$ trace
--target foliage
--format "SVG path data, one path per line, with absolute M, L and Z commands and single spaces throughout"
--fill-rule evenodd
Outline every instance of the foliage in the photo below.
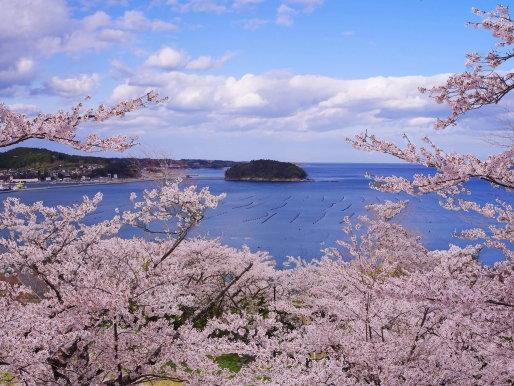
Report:
M 133 178 L 137 177 L 141 174 L 130 158 L 109 158 L 86 156 L 70 155 L 45 149 L 27 148 L 19 147 L 0 154 L 0 168 L 16 169 L 20 168 L 34 166 L 39 170 L 33 171 L 24 171 L 23 175 L 20 172 L 20 178 L 29 178 L 40 177 L 44 178 L 48 176 L 48 169 L 61 170 L 65 168 L 76 168 L 80 166 L 87 167 L 88 164 L 93 164 L 97 167 L 91 170 L 85 169 L 83 173 L 87 176 L 92 177 L 104 177 L 115 174 L 120 178 Z M 59 172 L 59 178 L 63 178 L 63 174 Z
M 91 171 L 89 174 L 92 177 L 103 177 L 112 176 L 116 174 L 118 178 L 134 178 L 139 176 L 140 174 L 139 170 L 132 165 L 130 165 L 124 162 L 113 162 L 115 163 L 110 163 L 101 168 L 97 168 Z
M 40 148 L 34 148 L 18 147 L 4 152 L 0 153 L 0 169 L 7 169 L 14 168 L 16 169 L 33 167 L 39 169 L 46 169 L 61 165 L 68 167 L 76 167 L 80 165 L 88 165 L 92 164 L 101 165 L 108 165 L 114 163 L 119 163 L 132 164 L 137 161 L 133 158 L 125 158 L 121 157 L 113 158 L 94 156 L 72 155 Z M 219 169 L 232 166 L 236 163 L 232 161 L 193 159 L 183 159 L 181 160 L 168 160 L 168 162 L 172 162 L 176 167 L 196 169 L 200 168 L 205 169 Z M 161 159 L 149 158 L 138 158 L 137 163 L 140 168 L 161 168 Z
M 233 161 L 214 160 L 192 159 L 180 159 L 180 163 L 186 167 L 193 169 L 200 169 L 198 168 L 207 169 L 220 169 L 228 167 L 231 167 L 237 163 Z
M 257 160 L 247 163 L 237 164 L 233 166 L 225 172 L 225 179 L 234 180 L 301 180 L 306 179 L 307 174 L 304 170 L 292 163 L 269 160 Z
M 95 164 L 104 165 L 113 162 L 123 162 L 128 163 L 130 159 L 118 158 L 110 158 L 75 155 L 71 155 L 40 148 L 32 148 L 18 147 L 2 153 L 0 153 L 0 169 L 32 167 L 36 167 L 39 165 L 41 167 L 50 167 L 54 164 Z

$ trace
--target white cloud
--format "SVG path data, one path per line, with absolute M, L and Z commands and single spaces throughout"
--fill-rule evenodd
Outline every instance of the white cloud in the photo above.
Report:
M 287 72 L 271 72 L 258 75 L 248 74 L 240 78 L 221 76 L 185 74 L 181 72 L 153 73 L 149 71 L 132 76 L 125 85 L 116 88 L 111 97 L 111 102 L 139 96 L 158 85 L 158 91 L 169 98 L 165 111 L 161 111 L 155 118 L 158 122 L 153 126 L 156 130 L 173 120 L 173 126 L 178 130 L 194 129 L 198 135 L 203 132 L 259 133 L 264 134 L 282 133 L 287 136 L 293 133 L 316 133 L 337 132 L 340 137 L 349 136 L 369 128 L 370 132 L 402 135 L 403 130 L 428 130 L 436 116 L 444 116 L 447 112 L 444 107 L 436 104 L 417 91 L 418 86 L 428 87 L 443 83 L 448 74 L 429 77 L 416 76 L 389 78 L 378 77 L 359 80 L 343 80 L 320 76 L 295 76 Z
M 277 17 L 276 24 L 279 25 L 290 26 L 294 23 L 293 22 L 291 15 L 297 14 L 298 12 L 292 8 L 291 8 L 284 4 L 281 4 L 279 8 L 277 10 Z
M 3 1 L 1 5 L 3 21 L 0 26 L 0 71 L 11 68 L 22 58 L 33 58 L 38 55 L 50 53 L 45 50 L 50 46 L 55 46 L 55 41 L 60 42 L 65 38 L 66 32 L 70 30 L 71 26 L 67 7 L 64 0 L 53 0 L 51 4 L 44 0 L 18 0 L 16 1 Z
M 169 47 L 164 47 L 155 55 L 150 56 L 145 63 L 145 66 L 158 68 L 168 70 L 174 70 L 182 67 L 187 63 L 187 58 L 185 54 Z
M 216 69 L 220 69 L 224 64 L 232 58 L 238 55 L 240 53 L 234 52 L 229 51 L 219 58 L 214 61 L 210 56 L 202 56 L 197 59 L 189 61 L 185 67 L 186 70 L 199 71 L 204 71 L 212 68 Z
M 8 87 L 14 84 L 21 85 L 19 84 L 25 85 L 29 84 L 35 77 L 36 73 L 36 66 L 35 62 L 31 59 L 25 58 L 21 58 L 15 65 L 8 68 L 0 71 L 0 88 Z
M 160 20 L 154 20 L 151 25 L 152 31 L 156 32 L 175 31 L 179 30 L 179 27 L 173 23 L 167 22 Z
M 213 63 L 212 58 L 209 56 L 202 56 L 197 59 L 190 61 L 185 67 L 186 70 L 191 70 L 195 71 L 202 70 L 206 70 L 212 67 Z
M 418 118 L 413 118 L 407 121 L 407 124 L 411 126 L 419 126 L 428 125 L 432 126 L 436 122 L 436 118 L 432 117 L 416 117 Z
M 170 71 L 175 70 L 184 69 L 192 71 L 204 71 L 212 68 L 217 69 L 221 68 L 226 62 L 235 56 L 236 56 L 240 53 L 229 51 L 219 58 L 215 60 L 210 56 L 201 56 L 196 59 L 191 60 L 189 56 L 185 52 L 176 50 L 170 47 L 165 47 L 157 53 L 150 56 L 144 64 L 144 67 L 148 67 L 157 68 Z
M 125 12 L 122 16 L 113 21 L 109 15 L 102 11 L 98 11 L 94 14 L 86 17 L 81 22 L 86 32 L 93 32 L 103 27 L 114 26 L 120 29 L 138 32 L 142 32 L 151 28 L 153 32 L 175 31 L 179 29 L 175 24 L 157 19 L 151 20 L 147 18 L 143 12 L 131 10 Z
M 1 2 L 3 20 L 8 22 L 0 23 L 0 73 L 8 73 L 13 71 L 21 60 L 31 60 L 35 63 L 40 58 L 49 57 L 57 53 L 71 53 L 78 55 L 89 50 L 102 50 L 117 44 L 123 44 L 134 40 L 134 33 L 138 33 L 151 28 L 154 32 L 170 31 L 178 29 L 174 24 L 157 19 L 149 20 L 142 12 L 134 10 L 128 10 L 121 17 L 114 19 L 104 11 L 97 11 L 80 19 L 72 19 L 70 11 L 65 0 L 23 0 L 9 1 L 5 0 Z M 13 76 L 11 81 L 4 77 L 2 87 L 6 88 L 16 84 L 18 77 Z M 93 1 L 87 0 L 88 5 L 94 5 Z M 113 5 L 121 3 L 114 0 Z
M 151 24 L 150 20 L 146 18 L 146 17 L 143 13 L 139 11 L 135 11 L 131 10 L 132 11 L 126 11 L 122 17 L 118 20 L 116 24 L 121 28 L 135 31 L 140 32 L 145 30 L 149 28 Z
M 341 35 L 346 36 L 350 36 L 355 35 L 355 32 L 353 31 L 345 31 L 341 33 Z
M 114 79 L 118 80 L 122 77 L 132 76 L 134 72 L 127 66 L 120 61 L 118 60 L 112 60 L 110 63 L 114 69 L 110 69 L 110 76 Z
M 306 6 L 319 6 L 323 5 L 324 1 L 325 0 L 282 0 L 286 3 L 294 4 L 298 4 Z
M 98 39 L 105 42 L 114 43 L 118 43 L 125 42 L 131 40 L 131 35 L 128 33 L 122 30 L 118 29 L 103 29 L 96 35 Z
M 237 52 L 227 51 L 223 56 L 217 59 L 216 60 L 213 67 L 216 69 L 218 69 L 222 67 L 226 62 L 240 54 L 240 52 Z
M 296 4 L 305 7 L 306 10 L 310 11 L 314 9 L 316 7 L 322 6 L 324 2 L 324 0 L 281 0 L 285 3 L 290 4 Z
M 242 24 L 244 29 L 255 31 L 256 30 L 262 26 L 270 22 L 268 20 L 256 18 L 251 18 L 253 19 L 243 19 L 238 21 L 237 23 Z
M 78 0 L 79 3 L 83 5 L 82 10 L 88 10 L 96 7 L 100 4 L 104 4 L 110 7 L 111 6 L 123 6 L 125 7 L 129 5 L 127 0 Z
M 225 4 L 226 2 L 222 0 L 219 1 L 215 0 L 189 0 L 183 1 L 173 0 L 169 0 L 165 3 L 171 6 L 172 10 L 184 13 L 189 12 L 211 12 L 221 14 L 229 11 Z
M 184 0 L 168 0 L 164 3 L 172 8 L 173 11 L 184 13 L 191 12 L 210 12 L 220 14 L 230 12 L 231 10 L 241 10 L 247 8 L 253 8 L 258 5 L 265 2 L 267 0 Z M 286 4 L 292 4 L 304 12 L 311 12 L 316 8 L 324 4 L 324 0 L 282 0 L 282 5 L 287 6 Z M 164 5 L 162 0 L 155 0 L 151 2 L 151 7 Z M 288 23 L 286 15 L 282 15 L 281 19 L 287 23 Z M 289 13 L 289 20 L 291 16 Z
M 61 52 L 78 54 L 91 49 L 103 49 L 115 44 L 124 43 L 132 40 L 132 35 L 125 31 L 114 28 L 116 24 L 107 13 L 100 11 L 86 16 L 80 20 L 73 20 L 65 0 L 18 0 L 1 2 L 3 20 L 8 22 L 0 23 L 0 83 L 0 94 L 9 95 L 18 85 L 26 85 L 36 79 L 37 73 L 35 63 L 39 60 Z M 123 24 L 128 28 L 138 28 L 137 20 L 138 14 L 126 13 L 123 19 Z
M 266 0 L 234 0 L 232 7 L 237 9 L 242 8 L 244 8 L 252 5 L 261 3 L 265 1 Z
M 124 65 L 121 61 L 117 60 L 113 60 L 110 62 L 113 67 L 120 72 L 126 75 L 130 75 L 134 73 L 133 72 L 128 66 Z
M 41 113 L 41 108 L 36 105 L 33 104 L 15 103 L 8 106 L 11 110 L 16 112 L 19 113 L 25 114 L 30 117 L 31 116 L 35 116 Z
M 277 17 L 276 24 L 279 25 L 290 26 L 293 24 L 293 20 L 292 16 L 299 13 L 297 9 L 299 6 L 304 13 L 309 13 L 313 11 L 324 3 L 324 0 L 282 0 L 282 3 L 279 7 L 277 11 Z M 289 7 L 287 4 L 294 5 L 298 6 L 295 8 Z
M 293 23 L 293 21 L 290 15 L 286 15 L 282 14 L 284 15 L 278 15 L 277 17 L 276 24 L 278 25 L 291 26 Z
M 56 95 L 67 98 L 72 98 L 81 97 L 87 95 L 91 90 L 100 86 L 100 76 L 96 73 L 90 74 L 79 74 L 72 78 L 62 79 L 54 75 L 50 80 L 45 83 L 45 89 L 42 91 L 52 95 Z
M 107 26 L 111 24 L 111 17 L 103 11 L 97 11 L 94 15 L 86 16 L 82 21 L 85 31 L 94 31 L 99 28 Z
M 123 131 L 138 133 L 146 141 L 170 146 L 182 152 L 181 157 L 191 157 L 195 150 L 216 157 L 229 156 L 222 150 L 213 151 L 212 147 L 220 146 L 237 147 L 236 158 L 255 156 L 283 156 L 282 148 L 287 149 L 295 160 L 366 161 L 361 152 L 352 153 L 351 147 L 344 144 L 344 139 L 364 131 L 390 141 L 401 141 L 402 133 L 407 133 L 413 142 L 427 134 L 445 149 L 458 149 L 464 129 L 470 123 L 464 118 L 456 128 L 439 132 L 431 129 L 436 117 L 445 117 L 449 112 L 446 106 L 439 105 L 418 91 L 417 86 L 428 87 L 444 84 L 449 74 L 441 74 L 433 76 L 379 77 L 356 80 L 348 80 L 312 75 L 294 75 L 283 70 L 237 77 L 192 74 L 177 71 L 156 73 L 146 69 L 135 74 L 113 92 L 108 103 L 137 97 L 152 89 L 170 98 L 166 105 L 159 105 L 155 110 L 149 109 L 133 112 L 123 120 Z M 313 156 L 302 157 L 303 151 L 309 151 L 313 145 L 317 150 L 308 152 Z M 330 152 L 319 152 L 320 146 L 330 148 Z M 482 130 L 485 125 L 482 120 L 479 125 Z M 488 150 L 481 148 L 482 154 Z

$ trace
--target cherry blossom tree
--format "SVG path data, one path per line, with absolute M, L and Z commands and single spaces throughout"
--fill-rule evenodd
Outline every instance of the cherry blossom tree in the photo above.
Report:
M 224 195 L 212 196 L 206 188 L 198 192 L 193 185 L 182 189 L 179 180 L 168 179 L 158 188 L 145 191 L 141 201 L 132 193 L 133 208 L 95 225 L 85 225 L 85 217 L 94 211 L 102 198 L 101 193 L 72 206 L 45 207 L 42 202 L 24 206 L 17 198 L 8 198 L 0 215 L 1 244 L 0 319 L 0 372 L 26 384 L 104 385 L 127 385 L 156 380 L 188 381 L 192 384 L 215 384 L 229 377 L 228 371 L 222 371 L 215 360 L 219 355 L 250 351 L 240 336 L 240 328 L 249 324 L 245 314 L 258 315 L 267 310 L 262 305 L 270 296 L 271 282 L 281 275 L 266 253 L 251 253 L 246 247 L 239 251 L 223 246 L 216 240 L 197 239 L 185 240 L 189 230 L 200 222 L 206 209 L 215 208 Z M 146 98 L 123 102 L 112 108 L 100 107 L 80 116 L 78 104 L 71 114 L 40 115 L 32 122 L 2 106 L 2 146 L 12 145 L 29 138 L 41 138 L 67 144 L 78 149 L 123 150 L 133 145 L 134 138 L 118 136 L 103 140 L 91 135 L 84 143 L 74 139 L 77 125 L 90 119 L 102 121 L 158 100 L 157 94 L 149 93 Z M 148 236 L 122 240 L 116 235 L 122 226 L 140 227 Z
M 374 216 L 361 216 L 355 225 L 346 217 L 345 231 L 349 239 L 340 243 L 344 252 L 330 248 L 320 260 L 305 262 L 299 258 L 291 260 L 292 268 L 281 279 L 279 300 L 273 303 L 265 325 L 256 319 L 247 334 L 253 338 L 249 345 L 255 345 L 253 362 L 246 366 L 226 384 L 335 385 L 504 385 L 514 384 L 514 314 L 513 215 L 512 206 L 503 201 L 481 204 L 456 197 L 469 191 L 464 184 L 474 178 L 488 181 L 494 187 L 510 191 L 514 186 L 513 147 L 484 161 L 472 155 L 447 154 L 427 138 L 428 147 L 419 149 L 409 141 L 404 149 L 365 133 L 350 141 L 357 149 L 387 153 L 409 162 L 436 168 L 436 175 L 416 175 L 412 180 L 396 177 L 374 177 L 373 188 L 390 192 L 404 191 L 412 195 L 434 193 L 442 197 L 441 205 L 448 210 L 473 211 L 498 222 L 493 226 L 465 230 L 458 236 L 476 242 L 463 248 L 450 244 L 447 250 L 428 251 L 418 239 L 394 220 L 408 202 L 387 202 L 366 207 Z M 453 111 L 451 116 L 436 123 L 436 130 L 455 123 L 458 117 L 473 109 L 499 101 L 512 89 L 511 74 L 501 75 L 492 70 L 513 55 L 494 51 L 483 56 L 472 54 L 466 56 L 470 65 L 483 62 L 491 69 L 486 71 L 480 63 L 471 72 L 450 77 L 447 84 L 428 91 L 437 102 L 449 104 Z M 474 11 L 484 22 L 471 25 L 488 29 L 501 40 L 500 47 L 514 43 L 513 25 L 507 7 L 499 6 L 491 12 Z M 483 247 L 498 248 L 506 258 L 490 267 L 483 265 L 478 258 Z
M 436 168 L 436 175 L 417 175 L 411 180 L 394 176 L 374 176 L 373 188 L 389 192 L 406 192 L 412 195 L 434 193 L 445 199 L 440 203 L 446 210 L 473 211 L 498 221 L 496 225 L 464 231 L 459 237 L 482 242 L 463 248 L 452 245 L 446 250 L 428 251 L 402 227 L 391 222 L 405 204 L 390 202 L 368 208 L 376 212 L 375 220 L 363 215 L 354 227 L 347 218 L 345 230 L 350 236 L 349 241 L 341 242 L 352 259 L 344 260 L 338 251 L 327 251 L 327 256 L 311 263 L 297 261 L 291 284 L 296 283 L 296 293 L 301 295 L 299 311 L 285 304 L 283 308 L 303 322 L 297 327 L 304 332 L 294 348 L 289 348 L 293 354 L 318 359 L 302 366 L 300 361 L 289 367 L 306 384 L 402 384 L 431 385 L 436 384 L 481 385 L 512 384 L 514 377 L 513 315 L 514 311 L 512 233 L 512 206 L 502 201 L 481 204 L 455 196 L 469 191 L 464 184 L 474 178 L 488 181 L 494 187 L 511 191 L 514 186 L 513 147 L 483 161 L 473 155 L 447 154 L 426 137 L 427 147 L 418 148 L 408 140 L 404 148 L 364 133 L 349 141 L 356 149 L 386 153 L 409 162 Z M 435 128 L 440 129 L 456 124 L 458 117 L 473 109 L 499 102 L 513 88 L 511 72 L 503 75 L 493 69 L 512 57 L 512 53 L 492 51 L 482 56 L 477 53 L 467 54 L 467 66 L 475 66 L 471 72 L 450 76 L 446 85 L 420 91 L 453 109 L 450 117 L 437 121 Z M 487 13 L 474 9 L 475 14 L 485 18 L 481 23 L 471 23 L 472 27 L 490 29 L 500 41 L 499 48 L 514 44 L 513 24 L 507 7 L 499 5 L 494 11 Z M 498 248 L 506 258 L 491 267 L 482 265 L 477 258 L 482 247 Z
M 388 154 L 411 163 L 417 163 L 438 170 L 434 175 L 417 175 L 411 180 L 394 176 L 384 177 L 376 175 L 373 186 L 381 191 L 395 192 L 404 191 L 410 194 L 422 194 L 434 192 L 446 199 L 443 208 L 450 210 L 474 211 L 490 218 L 495 218 L 504 227 L 492 226 L 487 231 L 476 229 L 472 231 L 464 232 L 462 236 L 472 239 L 482 238 L 488 246 L 493 246 L 502 250 L 506 256 L 512 257 L 509 249 L 502 241 L 509 243 L 513 240 L 509 231 L 512 226 L 512 208 L 504 202 L 498 202 L 481 205 L 454 196 L 469 192 L 463 184 L 475 178 L 489 182 L 494 187 L 510 191 L 514 188 L 514 145 L 507 146 L 506 150 L 482 160 L 471 154 L 446 153 L 427 137 L 423 139 L 429 146 L 419 148 L 407 140 L 407 144 L 403 149 L 393 143 L 377 139 L 376 136 L 365 133 L 357 136 L 355 140 L 347 139 L 355 148 L 366 151 L 377 151 Z M 469 111 L 490 104 L 498 103 L 514 86 L 509 83 L 514 74 L 510 73 L 503 75 L 494 71 L 494 68 L 512 58 L 513 54 L 509 51 L 501 52 L 494 50 L 484 55 L 473 53 L 467 55 L 467 66 L 474 66 L 472 73 L 467 72 L 451 76 L 446 85 L 432 88 L 429 92 L 430 97 L 435 99 L 437 103 L 447 104 L 452 110 L 451 116 L 446 119 L 437 121 L 434 128 L 439 129 L 456 124 L 457 118 Z M 514 44 L 514 23 L 510 17 L 508 7 L 498 5 L 495 10 L 487 13 L 473 8 L 475 14 L 485 19 L 480 23 L 467 23 L 476 28 L 485 28 L 493 31 L 493 36 L 500 40 L 496 47 L 504 47 Z M 424 88 L 420 92 L 428 92 Z M 489 66 L 485 70 L 483 65 Z
M 215 240 L 202 239 L 183 241 L 182 233 L 170 232 L 159 241 L 136 238 L 126 240 L 116 237 L 119 227 L 132 221 L 133 213 L 126 211 L 112 220 L 89 226 L 83 225 L 82 218 L 94 210 L 102 197 L 99 193 L 94 199 L 69 207 L 47 208 L 40 203 L 24 205 L 14 198 L 7 199 L 1 218 L 2 227 L 11 233 L 0 241 L 7 250 L 1 255 L 0 264 L 14 273 L 33 275 L 43 281 L 46 291 L 38 298 L 20 303 L 19 296 L 28 288 L 4 285 L 2 291 L 2 330 L 0 356 L 7 372 L 28 383 L 59 384 L 134 384 L 157 379 L 181 380 L 195 378 L 197 369 L 201 370 L 201 382 L 207 383 L 221 378 L 219 366 L 206 356 L 223 354 L 223 346 L 229 347 L 228 338 L 215 336 L 221 327 L 226 335 L 242 323 L 231 323 L 223 308 L 238 309 L 243 313 L 256 306 L 268 289 L 267 280 L 274 275 L 273 265 L 265 253 L 253 254 L 247 249 L 238 251 L 222 246 Z M 188 213 L 215 206 L 221 197 L 214 197 L 207 192 L 181 191 L 176 185 L 169 187 L 158 199 L 167 209 L 163 211 L 157 211 L 149 191 L 144 200 L 135 202 L 136 213 L 146 221 L 166 216 L 173 204 L 178 229 L 184 229 L 198 220 Z M 209 324 L 207 318 L 222 315 L 227 321 Z
M 514 313 L 512 302 L 514 294 L 512 261 L 507 260 L 490 267 L 482 265 L 477 258 L 481 244 L 461 248 L 451 244 L 447 250 L 428 251 L 413 235 L 393 220 L 408 203 L 387 201 L 380 205 L 372 205 L 367 208 L 374 216 L 361 216 L 355 226 L 346 218 L 345 229 L 350 239 L 340 242 L 349 255 L 345 257 L 337 249 L 329 249 L 323 258 L 309 262 L 291 258 L 292 268 L 281 279 L 281 292 L 265 324 L 254 324 L 247 334 L 253 337 L 254 361 L 239 372 L 227 385 L 260 384 L 299 385 L 471 385 L 504 385 L 513 383 L 514 344 L 512 338 Z M 267 333 L 258 331 L 267 327 Z
M 477 109 L 483 106 L 497 103 L 505 97 L 514 87 L 513 77 L 514 73 L 509 72 L 503 75 L 493 70 L 513 57 L 513 53 L 508 51 L 504 52 L 493 50 L 484 55 L 475 52 L 466 54 L 466 67 L 473 67 L 472 71 L 454 75 L 449 78 L 445 86 L 434 87 L 429 90 L 422 88 L 418 89 L 423 93 L 429 92 L 430 97 L 435 99 L 439 103 L 447 104 L 452 110 L 452 114 L 447 119 L 438 119 L 435 129 L 444 128 L 450 125 L 455 125 L 458 117 L 473 109 Z M 498 4 L 494 11 L 487 12 L 473 8 L 472 10 L 477 16 L 485 18 L 482 22 L 470 22 L 465 25 L 475 28 L 483 28 L 492 31 L 492 36 L 501 40 L 495 45 L 500 48 L 514 44 L 513 32 L 514 22 L 510 19 L 509 8 Z

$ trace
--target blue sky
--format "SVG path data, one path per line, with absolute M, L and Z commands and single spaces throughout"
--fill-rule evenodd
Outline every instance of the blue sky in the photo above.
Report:
M 91 105 L 102 103 L 110 104 L 154 90 L 170 98 L 168 104 L 134 112 L 125 118 L 83 128 L 78 134 L 83 137 L 94 131 L 106 136 L 119 133 L 139 135 L 141 143 L 171 151 L 173 158 L 193 158 L 246 160 L 266 158 L 288 161 L 333 162 L 395 162 L 392 158 L 379 154 L 367 154 L 353 149 L 343 140 L 365 130 L 381 138 L 401 143 L 405 132 L 414 143 L 427 134 L 446 151 L 472 152 L 482 157 L 500 151 L 480 139 L 499 128 L 492 117 L 503 110 L 494 108 L 472 113 L 460 120 L 458 126 L 438 133 L 431 128 L 436 117 L 445 117 L 449 111 L 417 92 L 417 88 L 443 84 L 447 75 L 464 71 L 465 53 L 477 51 L 483 53 L 493 48 L 495 41 L 488 31 L 463 27 L 465 22 L 480 20 L 470 12 L 472 6 L 488 11 L 497 6 L 495 1 L 392 0 L 388 1 L 306 0 L 161 0 L 147 1 L 125 0 L 0 0 L 4 22 L 0 27 L 0 101 L 29 116 L 68 109 L 89 94 Z M 33 139 L 23 144 L 69 152 L 69 148 Z

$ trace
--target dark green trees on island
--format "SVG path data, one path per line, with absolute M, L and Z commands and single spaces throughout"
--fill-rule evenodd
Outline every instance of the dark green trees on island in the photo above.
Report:
M 292 163 L 269 160 L 257 160 L 242 164 L 237 164 L 233 166 L 225 172 L 225 180 L 231 180 L 260 181 L 298 181 L 307 180 L 307 174 L 303 169 Z

